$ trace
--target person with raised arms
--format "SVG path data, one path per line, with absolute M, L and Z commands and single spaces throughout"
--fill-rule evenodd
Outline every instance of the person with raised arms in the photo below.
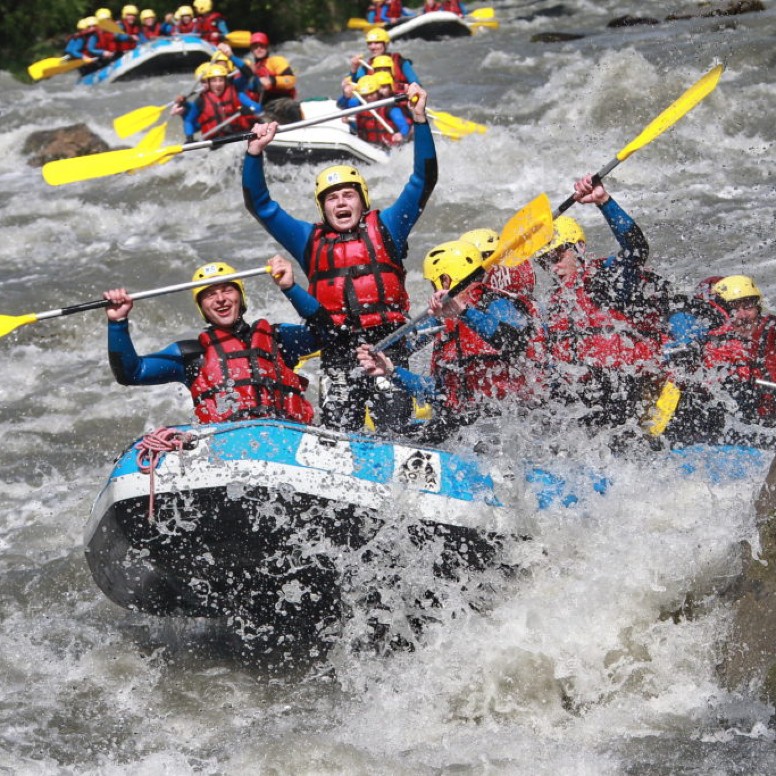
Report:
M 319 349 L 332 331 L 331 319 L 321 305 L 294 282 L 292 264 L 277 254 L 268 262 L 272 278 L 307 324 L 271 324 L 263 318 L 249 325 L 243 318 L 248 306 L 243 280 L 206 284 L 192 289 L 195 304 L 208 326 L 197 339 L 174 342 L 161 351 L 142 356 L 137 354 L 130 335 L 128 317 L 133 307 L 132 297 L 122 288 L 106 291 L 103 296 L 112 303 L 107 308 L 109 361 L 115 378 L 121 385 L 156 385 L 174 382 L 183 383 L 191 392 L 196 417 L 202 424 L 258 417 L 273 417 L 309 424 L 313 419 L 314 409 L 304 396 L 303 380 L 293 370 L 299 359 Z M 215 261 L 197 268 L 192 281 L 207 281 L 235 273 L 233 267 L 221 261 Z
M 463 426 L 471 424 L 480 417 L 500 415 L 513 402 L 525 405 L 539 404 L 545 394 L 546 338 L 540 313 L 532 294 L 533 285 L 525 284 L 520 293 L 505 292 L 491 282 L 498 272 L 499 265 L 489 268 L 480 282 L 474 283 L 453 298 L 447 298 L 448 290 L 481 268 L 485 259 L 477 246 L 463 238 L 438 245 L 425 256 L 422 272 L 434 289 L 428 308 L 433 317 L 427 320 L 412 342 L 413 353 L 433 341 L 429 376 L 421 375 L 395 365 L 390 357 L 366 344 L 357 347 L 357 358 L 363 370 L 371 377 L 388 377 L 394 385 L 412 396 L 421 404 L 432 404 L 432 420 L 417 428 L 423 442 L 438 443 Z
M 578 203 L 596 205 L 620 246 L 620 252 L 604 258 L 589 259 L 584 229 L 574 219 L 562 215 L 554 220 L 554 236 L 551 242 L 537 254 L 537 263 L 551 274 L 556 284 L 548 302 L 546 315 L 554 373 L 553 392 L 555 397 L 567 403 L 580 401 L 588 407 L 583 423 L 590 427 L 621 425 L 640 416 L 646 407 L 646 393 L 654 388 L 660 374 L 662 340 L 669 299 L 667 283 L 643 268 L 650 252 L 647 241 L 638 225 L 612 198 L 598 179 L 589 174 L 575 183 L 575 198 Z
M 408 93 L 416 127 L 413 171 L 397 200 L 383 211 L 372 209 L 367 183 L 357 169 L 347 163 L 326 168 L 315 179 L 315 198 L 321 220 L 312 222 L 293 217 L 271 198 L 265 176 L 263 150 L 273 141 L 278 124 L 255 124 L 256 138 L 249 141 L 243 168 L 243 186 L 246 207 L 268 232 L 297 260 L 310 281 L 310 291 L 332 315 L 339 330 L 337 341 L 323 350 L 321 366 L 325 378 L 321 395 L 323 424 L 353 431 L 362 427 L 367 403 L 376 428 L 402 431 L 411 420 L 412 403 L 406 395 L 363 374 L 358 368 L 354 350 L 361 343 L 374 343 L 404 323 L 410 304 L 404 281 L 408 238 L 437 182 L 437 153 L 426 117 L 426 92 L 414 83 Z M 406 364 L 406 347 L 400 343 L 389 353 L 396 363 Z

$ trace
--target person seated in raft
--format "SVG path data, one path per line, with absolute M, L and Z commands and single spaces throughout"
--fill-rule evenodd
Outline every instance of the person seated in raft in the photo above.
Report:
M 117 50 L 120 55 L 135 48 L 140 40 L 141 28 L 139 17 L 139 11 L 136 5 L 129 4 L 122 7 L 120 19 L 118 25 L 123 31 L 124 35 L 117 36 Z
M 374 145 L 391 147 L 398 145 L 410 139 L 412 125 L 408 122 L 404 113 L 398 105 L 377 107 L 370 111 L 366 111 L 356 114 L 355 119 L 356 135 L 363 140 Z M 342 106 L 347 108 L 366 103 L 376 102 L 380 97 L 379 93 L 380 87 L 378 79 L 373 75 L 367 75 L 362 77 L 352 89 L 353 96 L 343 105 L 338 101 L 338 107 Z
M 213 5 L 212 0 L 194 0 L 193 5 L 196 15 L 195 21 L 198 34 L 205 40 L 216 45 L 226 38 L 229 33 L 229 29 L 225 20 L 221 13 L 213 10 Z
M 441 10 L 448 12 L 454 13 L 462 18 L 466 16 L 467 12 L 465 6 L 458 0 L 443 0 Z
M 221 63 L 211 63 L 203 73 L 200 78 L 206 86 L 193 101 L 178 103 L 172 108 L 172 115 L 182 115 L 187 144 L 192 142 L 196 133 L 200 132 L 201 139 L 209 139 L 246 131 L 263 111 L 262 106 L 250 98 L 246 92 L 240 92 L 230 80 L 227 66 Z
M 332 329 L 331 318 L 316 300 L 295 283 L 291 262 L 276 254 L 269 262 L 273 279 L 307 324 L 271 324 L 265 318 L 248 325 L 243 317 L 248 305 L 243 280 L 194 287 L 192 294 L 198 309 L 208 325 L 197 339 L 174 342 L 161 351 L 143 356 L 137 354 L 130 335 L 128 317 L 133 307 L 132 297 L 123 288 L 106 291 L 103 296 L 111 303 L 107 309 L 109 362 L 115 378 L 121 385 L 155 385 L 176 382 L 183 383 L 191 392 L 196 417 L 202 424 L 258 417 L 271 417 L 308 423 L 313 419 L 314 409 L 304 396 L 305 382 L 293 370 L 299 359 L 317 350 L 327 342 Z M 216 260 L 197 269 L 193 281 L 206 280 L 235 273 L 234 267 Z
M 361 55 L 353 55 L 351 59 L 350 76 L 353 82 L 357 83 L 362 76 L 372 73 L 375 57 L 382 56 L 390 56 L 394 63 L 393 74 L 396 91 L 404 92 L 410 84 L 415 83 L 421 85 L 410 60 L 395 52 L 387 52 L 391 41 L 389 34 L 383 28 L 372 28 L 366 32 L 365 41 L 370 53 L 369 57 L 365 62 Z
M 555 284 L 548 301 L 545 319 L 548 327 L 550 356 L 554 371 L 552 389 L 553 397 L 567 404 L 581 402 L 590 409 L 581 420 L 587 427 L 618 426 L 641 416 L 646 409 L 647 395 L 655 389 L 660 378 L 661 348 L 670 294 L 667 284 L 655 274 L 643 268 L 649 253 L 647 240 L 635 222 L 612 198 L 598 179 L 588 175 L 575 183 L 575 198 L 578 203 L 595 205 L 604 217 L 620 247 L 620 252 L 604 258 L 590 259 L 584 232 L 577 220 L 561 215 L 554 222 L 554 235 L 550 243 L 536 255 L 540 266 L 551 274 Z
M 193 10 L 191 6 L 180 6 L 175 12 L 169 22 L 171 25 L 170 34 L 174 35 L 191 34 L 198 34 L 198 29 Z
M 387 8 L 385 0 L 374 0 L 367 9 L 365 15 L 366 20 L 371 24 L 383 24 L 387 22 L 386 12 Z
M 292 217 L 270 194 L 264 170 L 263 151 L 275 138 L 277 123 L 257 124 L 251 129 L 257 138 L 248 142 L 242 176 L 244 200 L 249 213 L 297 260 L 310 281 L 310 291 L 328 309 L 338 329 L 337 342 L 321 352 L 322 381 L 321 404 L 323 425 L 342 430 L 361 430 L 367 405 L 376 429 L 402 432 L 412 419 L 412 403 L 409 397 L 358 372 L 355 350 L 360 343 L 375 343 L 405 323 L 410 301 L 405 285 L 408 240 L 436 184 L 438 172 L 435 144 L 425 114 L 427 93 L 414 83 L 408 93 L 416 127 L 413 148 L 413 170 L 397 199 L 383 210 L 373 209 L 367 182 L 358 170 L 349 164 L 333 165 L 322 170 L 315 179 L 314 196 L 320 216 L 316 222 Z M 404 344 L 400 343 L 389 352 L 394 361 L 405 365 Z
M 666 351 L 672 381 L 681 391 L 679 402 L 664 435 L 673 444 L 716 443 L 746 444 L 770 448 L 776 447 L 776 435 L 758 432 L 757 427 L 773 428 L 776 424 L 776 387 L 759 384 L 758 380 L 776 383 L 776 317 L 763 312 L 763 294 L 752 277 L 741 275 L 708 278 L 700 284 L 694 295 L 693 302 L 674 312 L 669 319 L 671 339 Z
M 97 61 L 91 69 L 97 69 L 110 63 L 117 55 L 118 48 L 117 35 L 99 27 L 99 21 L 112 21 L 112 12 L 106 8 L 100 8 L 95 13 L 96 24 L 87 39 L 86 48 L 87 55 Z
M 425 0 L 425 1 L 419 13 L 430 13 L 444 10 L 443 9 L 442 4 L 439 0 Z
M 385 21 L 390 24 L 394 24 L 398 22 L 403 18 L 411 17 L 415 17 L 415 12 L 416 11 L 404 8 L 401 0 L 388 0 L 384 4 L 385 10 L 383 14 Z
M 140 13 L 140 26 L 139 43 L 146 43 L 163 36 L 169 35 L 169 31 L 165 31 L 165 26 L 158 21 L 155 11 L 151 9 L 143 9 Z
M 69 36 L 64 49 L 64 56 L 70 59 L 80 59 L 84 57 L 86 42 L 88 38 L 93 32 L 92 28 L 96 27 L 97 21 L 95 17 L 85 17 L 78 21 L 76 27 L 76 31 Z
M 483 263 L 482 252 L 471 242 L 461 239 L 436 245 L 424 258 L 423 273 L 434 289 L 429 305 L 433 318 L 427 322 L 411 347 L 417 351 L 433 340 L 429 377 L 420 375 L 393 364 L 390 357 L 366 344 L 356 350 L 361 368 L 371 377 L 390 379 L 393 385 L 413 396 L 421 404 L 431 404 L 433 418 L 419 429 L 422 442 L 436 443 L 482 416 L 499 415 L 510 401 L 531 405 L 545 390 L 546 338 L 538 308 L 532 296 L 533 285 L 524 284 L 521 293 L 505 292 L 493 283 L 493 271 L 486 272 L 483 278 L 452 298 L 446 298 L 449 289 L 481 268 Z

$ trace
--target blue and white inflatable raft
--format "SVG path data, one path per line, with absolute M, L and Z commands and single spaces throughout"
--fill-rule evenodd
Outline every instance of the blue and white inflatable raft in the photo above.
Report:
M 169 37 L 161 37 L 139 45 L 116 59 L 106 66 L 82 76 L 79 82 L 89 85 L 183 72 L 193 73 L 200 64 L 211 59 L 217 49 L 199 36 L 183 34 Z

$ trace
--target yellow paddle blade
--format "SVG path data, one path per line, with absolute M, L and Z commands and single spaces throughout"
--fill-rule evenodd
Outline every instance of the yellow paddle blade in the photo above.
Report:
M 478 123 L 456 117 L 449 113 L 442 111 L 434 111 L 427 108 L 426 112 L 434 121 L 438 128 L 442 131 L 446 128 L 461 135 L 466 135 L 476 133 L 484 134 L 487 130 L 486 126 Z
M 553 219 L 551 205 L 546 194 L 542 193 L 515 214 L 505 226 L 500 235 L 498 244 L 494 252 L 482 264 L 486 268 L 498 263 L 506 266 L 516 266 L 527 260 L 552 239 L 553 233 Z
M 467 22 L 467 26 L 471 29 L 474 30 L 482 28 L 483 29 L 499 29 L 500 23 L 496 20 L 487 20 L 481 21 Z
M 384 27 L 386 23 L 382 22 L 373 23 L 361 18 L 349 18 L 347 24 L 347 29 L 362 30 L 367 30 L 376 27 Z
M 626 159 L 633 153 L 649 143 L 669 128 L 714 90 L 724 70 L 724 65 L 720 64 L 711 70 L 698 81 L 657 117 L 633 140 L 617 154 L 617 158 L 620 162 Z
M 113 124 L 114 130 L 120 138 L 125 138 L 142 131 L 158 121 L 168 106 L 145 106 L 122 115 L 113 120 Z
M 123 34 L 124 30 L 112 19 L 99 19 L 98 22 L 98 26 L 102 29 L 108 32 L 115 34 Z
M 27 324 L 33 323 L 38 320 L 36 314 L 26 314 L 28 315 L 16 316 L 0 315 L 0 337 L 6 336 L 17 328 Z
M 72 59 L 60 62 L 57 66 L 46 69 L 43 74 L 43 78 L 48 78 L 56 75 L 65 73 L 81 67 L 89 62 L 94 60 L 88 59 Z
M 476 9 L 466 16 L 477 20 L 490 20 L 494 18 L 495 14 L 493 7 L 485 7 L 483 8 Z
M 246 30 L 230 31 L 226 36 L 226 41 L 232 46 L 236 48 L 243 48 L 245 49 L 250 48 L 250 44 L 251 32 Z
M 141 140 L 136 147 L 137 149 L 148 150 L 155 150 L 160 148 L 164 142 L 166 134 L 167 122 L 164 123 L 152 128 Z
M 184 148 L 180 145 L 156 149 L 135 148 L 112 151 L 68 159 L 57 160 L 44 165 L 42 169 L 44 180 L 52 186 L 82 181 L 131 171 L 162 162 L 168 157 L 181 153 Z
M 28 73 L 33 80 L 39 80 L 45 77 L 46 71 L 50 70 L 62 64 L 64 60 L 60 57 L 51 57 L 32 63 L 27 69 Z
M 680 389 L 672 382 L 668 380 L 663 387 L 659 396 L 644 423 L 644 430 L 653 436 L 659 436 L 663 434 L 671 420 L 674 416 L 682 395 Z

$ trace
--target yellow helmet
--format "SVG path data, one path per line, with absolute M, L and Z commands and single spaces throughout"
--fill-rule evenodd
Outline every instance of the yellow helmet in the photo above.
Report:
M 106 8 L 101 8 L 96 10 L 94 15 L 98 21 L 103 20 L 112 20 L 112 13 L 110 9 Z
M 460 240 L 472 243 L 481 252 L 483 259 L 487 259 L 495 250 L 499 241 L 499 234 L 492 229 L 484 228 L 478 228 L 467 232 L 461 235 L 458 240 Z
M 76 29 L 80 31 L 87 29 L 91 26 L 96 25 L 97 21 L 95 17 L 86 17 L 78 20 Z
M 726 276 L 713 285 L 711 290 L 720 297 L 727 303 L 729 303 L 747 298 L 753 298 L 762 299 L 762 293 L 751 277 L 740 275 Z
M 366 43 L 377 42 L 386 44 L 390 43 L 390 37 L 387 31 L 379 27 L 374 27 L 367 31 L 365 37 Z
M 372 60 L 371 65 L 374 70 L 377 70 L 383 68 L 388 68 L 392 70 L 394 65 L 393 58 L 387 55 L 378 55 Z
M 424 278 L 430 281 L 437 290 L 442 288 L 441 279 L 443 275 L 449 276 L 453 286 L 483 265 L 483 258 L 481 252 L 470 242 L 462 240 L 456 240 L 440 244 L 426 254 L 423 264 L 423 272 Z
M 140 21 L 143 22 L 150 18 L 157 19 L 156 14 L 154 10 L 150 9 L 145 9 L 140 12 Z
M 328 192 L 335 188 L 349 185 L 354 187 L 358 192 L 366 210 L 370 207 L 368 188 L 365 180 L 355 167 L 347 165 L 335 165 L 326 168 L 317 175 L 315 183 L 315 196 L 321 216 L 324 217 L 323 200 Z
M 193 17 L 194 15 L 193 9 L 189 6 L 180 6 L 175 13 L 175 18 L 179 19 L 185 16 Z
M 557 248 L 566 245 L 574 245 L 579 242 L 586 242 L 584 231 L 577 221 L 570 217 L 561 215 L 554 220 L 554 232 L 552 240 L 543 248 L 537 252 L 536 257 L 540 258 L 553 251 Z
M 137 16 L 139 15 L 139 10 L 136 5 L 128 4 L 123 7 L 121 13 L 122 18 L 128 15 L 132 15 Z
M 220 62 L 212 62 L 208 63 L 208 67 L 200 77 L 202 80 L 206 80 L 217 77 L 222 77 L 227 78 L 229 74 L 229 71 L 226 65 Z
M 235 70 L 235 66 L 230 57 L 220 51 L 216 51 L 212 56 L 210 62 L 213 64 L 220 64 L 226 67 L 228 74 Z
M 214 261 L 198 268 L 192 277 L 192 281 L 208 280 L 210 279 L 233 274 L 237 271 L 234 267 L 222 261 Z M 241 298 L 241 312 L 245 312 L 247 308 L 247 303 L 244 283 L 240 278 L 229 282 L 238 288 Z M 202 314 L 199 302 L 198 296 L 213 283 L 195 287 L 191 290 L 195 303 Z
M 358 81 L 354 88 L 360 95 L 365 96 L 377 92 L 380 85 L 375 76 L 373 75 L 363 75 Z
M 385 71 L 381 71 L 376 73 L 372 76 L 380 87 L 385 85 L 390 86 L 393 88 L 394 84 L 393 77 L 391 73 Z
M 193 5 L 198 14 L 206 14 L 212 12 L 212 0 L 194 0 Z

